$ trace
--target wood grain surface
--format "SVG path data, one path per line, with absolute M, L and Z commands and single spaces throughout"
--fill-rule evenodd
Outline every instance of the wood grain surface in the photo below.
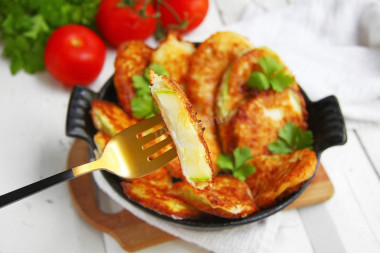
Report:
M 74 204 L 80 215 L 92 226 L 96 229 L 109 234 L 119 243 L 122 248 L 128 251 L 136 251 L 158 244 L 175 239 L 177 238 L 148 224 L 135 216 L 126 210 L 113 214 L 104 213 L 100 209 L 97 201 L 95 188 L 96 186 L 91 175 L 88 174 L 75 179 L 68 182 L 69 190 Z M 288 209 L 300 207 L 318 203 L 325 201 L 332 197 L 334 190 L 333 186 L 322 166 L 320 166 L 313 180 L 309 186 L 301 196 L 286 209 Z M 89 156 L 89 151 L 87 143 L 79 139 L 74 141 L 68 156 L 67 165 L 68 169 L 82 164 L 88 162 Z

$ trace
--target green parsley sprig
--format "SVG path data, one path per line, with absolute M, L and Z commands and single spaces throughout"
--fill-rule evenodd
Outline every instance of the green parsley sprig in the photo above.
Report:
M 157 75 L 162 75 L 169 76 L 169 74 L 162 65 L 153 63 L 147 67 L 144 72 L 144 75 L 135 75 L 132 77 L 133 85 L 136 90 L 135 97 L 131 101 L 131 107 L 133 114 L 136 118 L 148 118 L 160 113 L 159 110 L 151 95 L 151 91 L 149 87 L 149 70 L 153 70 Z
M 294 151 L 302 149 L 313 149 L 312 146 L 314 141 L 313 134 L 310 130 L 302 131 L 300 127 L 289 121 L 285 126 L 278 131 L 279 139 L 276 141 L 269 144 L 268 148 L 272 153 L 277 154 L 288 154 Z
M 0 0 L 0 40 L 4 41 L 3 55 L 11 61 L 10 68 L 12 75 L 23 69 L 28 73 L 33 73 L 43 70 L 45 66 L 43 58 L 45 46 L 50 34 L 58 27 L 68 24 L 81 24 L 89 27 L 95 30 L 95 18 L 100 0 L 85 0 L 81 1 L 71 0 L 14 0 L 10 1 L 6 0 Z
M 252 72 L 249 78 L 247 85 L 252 88 L 260 90 L 266 90 L 270 88 L 278 92 L 280 92 L 284 89 L 290 86 L 290 84 L 294 82 L 294 78 L 292 76 L 288 75 L 284 72 L 284 65 L 280 64 L 276 58 L 271 56 L 267 56 L 259 58 L 259 64 L 264 72 L 256 71 Z
M 232 175 L 242 181 L 243 181 L 252 174 L 256 171 L 256 169 L 252 164 L 246 163 L 249 160 L 253 158 L 251 151 L 248 147 L 244 147 L 246 148 L 236 148 L 233 152 L 233 156 L 222 154 L 219 155 L 217 161 L 218 166 L 222 169 L 230 170 L 232 171 Z

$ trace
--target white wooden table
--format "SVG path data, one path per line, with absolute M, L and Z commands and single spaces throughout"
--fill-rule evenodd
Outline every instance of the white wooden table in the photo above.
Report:
M 346 145 L 328 149 L 322 156 L 322 162 L 335 187 L 335 194 L 329 201 L 313 206 L 282 212 L 281 225 L 272 252 L 284 253 L 289 252 L 380 252 L 380 147 L 380 127 L 348 130 L 348 141 Z M 0 174 L 0 194 L 4 193 L 61 171 L 65 169 L 68 152 L 73 140 L 65 136 L 65 123 L 67 106 L 71 90 L 62 86 L 45 72 L 34 75 L 29 75 L 22 72 L 12 77 L 10 73 L 8 60 L 0 58 Z M 61 253 L 66 252 L 116 253 L 124 252 L 111 237 L 92 228 L 77 213 L 71 201 L 66 184 L 61 184 L 0 210 L 0 253 L 49 252 Z M 209 31 L 238 20 L 249 0 L 230 1 L 226 0 L 211 1 L 210 10 L 204 24 L 193 33 L 201 38 L 205 31 Z M 195 245 L 176 239 L 138 252 L 207 252 Z M 114 50 L 109 48 L 105 66 L 100 76 L 89 88 L 97 91 L 113 72 Z M 266 8 L 274 8 L 294 1 L 268 0 L 262 5 Z M 104 208 L 115 208 L 108 198 L 100 193 L 100 199 Z

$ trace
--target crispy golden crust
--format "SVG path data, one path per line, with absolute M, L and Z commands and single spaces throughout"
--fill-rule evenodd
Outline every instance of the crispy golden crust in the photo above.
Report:
M 132 77 L 135 75 L 142 75 L 144 70 L 148 66 L 153 50 L 142 41 L 129 41 L 122 44 L 118 47 L 115 63 L 114 84 L 121 107 L 130 115 L 133 116 L 130 101 L 135 95 L 135 89 L 133 86 Z
M 147 175 L 146 176 L 131 180 L 132 184 L 137 184 L 144 183 L 149 185 L 160 190 L 165 191 L 172 187 L 172 179 L 166 167 L 163 167 Z
M 260 92 L 257 96 L 250 99 L 240 107 L 238 111 L 228 124 L 219 125 L 219 131 L 224 149 L 226 153 L 232 153 L 236 147 L 248 147 L 251 149 L 253 156 L 264 154 L 269 154 L 268 144 L 277 140 L 278 136 L 278 130 L 282 128 L 287 122 L 292 122 L 304 130 L 307 129 L 307 114 L 304 100 L 300 93 L 289 88 L 281 92 L 277 92 L 270 90 Z
M 204 114 L 211 119 L 213 116 L 214 103 L 217 86 L 218 86 L 222 76 L 228 65 L 237 55 L 248 48 L 252 48 L 252 46 L 248 39 L 234 32 L 220 32 L 213 35 L 205 41 L 197 48 L 195 53 L 191 60 L 187 84 L 187 93 L 191 102 L 197 106 L 197 112 Z
M 111 137 L 104 133 L 105 132 L 99 131 L 94 135 L 94 141 L 97 147 L 99 154 L 102 154 L 104 150 L 105 147 L 111 138 Z
M 256 202 L 260 209 L 261 208 L 270 207 L 276 203 L 276 199 L 285 197 L 284 193 L 289 194 L 299 189 L 299 188 L 304 181 L 308 179 L 314 174 L 317 164 L 317 159 L 314 151 L 303 149 L 304 150 L 299 150 L 289 154 L 267 155 L 261 155 L 253 158 L 251 162 L 256 168 L 256 172 L 248 178 L 247 177 L 246 181 L 250 188 Z
M 127 197 L 132 200 L 142 205 L 147 208 L 159 213 L 173 218 L 174 219 L 195 219 L 199 218 L 202 214 L 201 212 L 183 201 L 164 192 L 151 186 L 151 185 L 140 182 L 138 184 L 126 182 L 121 182 L 122 186 Z
M 247 85 L 248 80 L 252 72 L 257 71 L 263 72 L 263 71 L 259 63 L 259 58 L 267 56 L 271 56 L 277 59 L 279 63 L 286 67 L 282 70 L 288 75 L 294 77 L 276 53 L 266 48 L 255 48 L 235 58 L 225 72 L 223 76 L 222 82 L 218 89 L 216 104 L 216 112 L 217 118 L 219 123 L 227 122 L 236 112 L 238 107 L 245 102 L 246 98 L 253 95 L 253 89 L 249 88 Z M 297 83 L 294 81 L 290 86 L 296 90 L 299 90 Z
M 107 135 L 112 137 L 112 136 L 137 122 L 136 119 L 130 117 L 128 114 L 115 104 L 110 102 L 98 100 L 93 100 L 91 106 L 91 110 L 90 112 L 95 128 L 103 132 Z
M 187 114 L 191 121 L 192 126 L 193 126 L 197 133 L 198 140 L 193 140 L 200 142 L 203 146 L 205 150 L 205 155 L 204 159 L 211 169 L 212 167 L 212 163 L 208 146 L 203 136 L 202 124 L 199 121 L 196 116 L 196 112 L 195 112 L 194 107 L 190 102 L 183 90 L 180 87 L 173 79 L 165 76 L 159 76 L 155 74 L 153 70 L 150 70 L 150 83 L 154 85 L 156 82 L 161 83 L 167 88 L 174 91 L 184 107 L 188 114 Z M 213 174 L 209 181 L 194 182 L 197 187 L 203 187 L 203 185 L 211 183 L 213 179 Z M 163 114 L 163 118 L 170 131 L 171 128 L 169 122 L 165 118 Z M 154 92 L 152 92 L 153 97 L 159 105 L 160 111 L 161 108 L 158 100 Z M 179 160 L 181 164 L 181 156 Z M 174 134 L 180 134 L 179 132 Z M 189 180 L 188 178 L 185 179 Z
M 167 168 L 171 177 L 176 178 L 183 178 L 182 170 L 178 157 L 176 158 L 166 165 Z
M 160 44 L 158 48 L 152 53 L 151 58 L 151 63 L 157 63 L 163 66 L 170 75 L 170 77 L 182 86 L 185 84 L 185 78 L 189 68 L 189 64 L 191 57 L 195 51 L 194 45 L 190 42 L 184 41 L 181 35 L 175 32 L 171 31 L 167 36 Z
M 191 205 L 202 211 L 218 216 L 231 219 L 244 217 L 258 210 L 250 192 L 250 190 L 246 183 L 235 178 L 229 175 L 219 175 L 215 177 L 212 187 L 208 187 L 203 190 L 196 189 L 185 182 L 180 182 L 174 183 L 172 190 L 168 192 L 182 199 Z
M 210 150 L 214 173 L 218 173 L 219 169 L 216 163 L 220 150 L 216 134 L 214 119 L 214 106 L 216 91 L 222 76 L 230 61 L 234 59 L 237 55 L 243 51 L 253 47 L 248 39 L 236 33 L 230 32 L 220 32 L 213 35 L 205 41 L 199 46 L 191 59 L 188 77 L 187 81 L 186 92 L 191 102 L 196 105 L 196 110 L 205 127 L 205 138 Z

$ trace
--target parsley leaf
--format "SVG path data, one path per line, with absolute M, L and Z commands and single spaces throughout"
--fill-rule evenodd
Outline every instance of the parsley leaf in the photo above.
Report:
M 253 174 L 256 170 L 256 168 L 251 164 L 244 164 L 233 172 L 233 176 L 237 178 L 242 181 L 243 181 L 248 177 Z
M 168 76 L 169 78 L 169 73 L 166 71 L 162 65 L 156 63 L 152 63 L 146 68 L 144 73 L 144 77 L 149 81 L 149 71 L 152 70 L 158 75 L 161 76 Z
M 233 152 L 234 162 L 235 168 L 238 168 L 242 166 L 245 162 L 249 160 L 253 157 L 251 152 L 250 148 L 246 147 L 244 148 L 236 148 Z
M 81 24 L 89 27 L 96 31 L 95 18 L 100 0 L 84 0 L 80 1 L 76 0 L 20 0 L 14 1 L 0 0 L 0 40 L 4 41 L 3 55 L 10 60 L 10 65 L 11 73 L 14 74 L 23 69 L 28 73 L 33 73 L 46 69 L 43 58 L 45 45 L 51 33 L 59 27 L 68 24 Z
M 140 96 L 137 96 L 131 99 L 131 105 L 133 112 L 134 116 L 138 118 L 150 117 L 153 111 L 153 99 L 151 96 L 144 94 Z
M 158 108 L 151 95 L 151 91 L 149 87 L 149 71 L 150 69 L 154 70 L 156 74 L 160 75 L 164 75 L 168 76 L 169 75 L 166 71 L 162 65 L 153 63 L 147 67 L 144 71 L 144 75 L 135 75 L 132 77 L 133 85 L 136 90 L 135 97 L 131 101 L 131 107 L 133 114 L 136 118 L 148 118 L 160 113 Z
M 272 89 L 278 92 L 280 92 L 284 89 L 290 86 L 291 82 L 292 84 L 294 80 L 292 76 L 287 75 L 283 72 L 277 72 L 273 77 L 269 79 L 269 81 L 272 87 Z
M 217 163 L 220 168 L 231 170 L 234 170 L 234 163 L 232 157 L 229 156 L 224 154 L 221 154 L 218 156 Z
M 258 71 L 254 71 L 250 76 L 248 80 L 248 86 L 260 90 L 264 90 L 269 89 L 270 85 L 269 81 L 266 76 L 262 73 Z
M 149 81 L 144 77 L 139 75 L 135 75 L 132 77 L 133 85 L 136 90 L 136 96 L 140 96 L 146 94 L 150 94 L 151 92 L 149 86 Z
M 294 151 L 302 149 L 313 149 L 312 145 L 314 141 L 312 132 L 310 130 L 302 131 L 300 127 L 289 121 L 285 126 L 278 131 L 279 139 L 276 141 L 269 144 L 268 148 L 272 153 L 277 154 L 288 154 Z
M 248 147 L 244 147 L 246 148 L 236 148 L 233 152 L 233 156 L 230 156 L 225 154 L 221 154 L 218 156 L 217 163 L 220 168 L 232 171 L 232 175 L 240 180 L 244 181 L 245 179 L 255 172 L 256 168 L 252 165 L 253 164 L 245 163 L 253 157 L 251 151 Z
M 276 72 L 281 70 L 285 67 L 279 63 L 278 63 L 277 59 L 271 56 L 264 56 L 266 57 L 262 57 L 259 59 L 259 63 L 263 70 L 266 76 L 269 77 L 271 76 Z
M 280 92 L 284 89 L 290 86 L 291 83 L 294 82 L 294 78 L 292 76 L 288 75 L 283 71 L 285 67 L 281 64 L 278 61 L 275 57 L 270 56 L 266 56 L 259 59 L 259 63 L 264 73 L 257 71 L 252 72 L 248 80 L 247 85 L 252 88 L 260 90 L 266 90 L 271 87 L 274 91 Z

